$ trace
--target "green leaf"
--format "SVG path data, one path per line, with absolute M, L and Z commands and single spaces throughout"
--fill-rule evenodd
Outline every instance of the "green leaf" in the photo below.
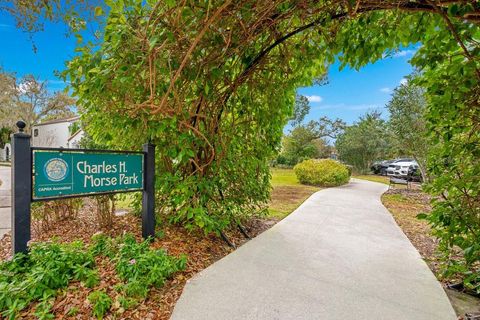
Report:
M 98 6 L 96 7 L 95 7 L 94 11 L 94 15 L 96 16 L 100 16 L 104 14 L 103 11 L 102 7 Z
M 424 220 L 425 219 L 429 216 L 428 215 L 424 213 L 419 213 L 421 214 L 417 214 L 416 217 L 418 219 Z

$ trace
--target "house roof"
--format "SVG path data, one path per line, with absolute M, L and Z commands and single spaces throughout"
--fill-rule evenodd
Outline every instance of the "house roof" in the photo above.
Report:
M 34 127 L 46 125 L 58 123 L 67 122 L 72 122 L 76 121 L 80 119 L 80 116 L 74 116 L 76 117 L 71 117 L 59 119 L 51 120 L 42 122 L 33 126 Z
M 68 141 L 72 141 L 71 140 L 82 132 L 83 132 L 83 129 L 80 129 L 78 130 L 72 135 L 68 138 Z

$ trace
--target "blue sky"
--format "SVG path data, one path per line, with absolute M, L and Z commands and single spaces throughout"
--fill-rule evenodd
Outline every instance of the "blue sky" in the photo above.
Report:
M 410 49 L 405 49 L 394 56 L 366 66 L 359 71 L 346 68 L 339 72 L 338 63 L 330 67 L 328 85 L 299 88 L 299 93 L 308 96 L 311 104 L 311 111 L 305 120 L 317 119 L 323 116 L 334 118 L 338 117 L 350 124 L 368 111 L 375 110 L 382 111 L 384 117 L 389 117 L 385 107 L 390 98 L 392 89 L 399 85 L 403 78 L 413 71 L 408 62 L 414 51 Z M 34 34 L 33 39 L 35 45 L 39 50 L 35 53 L 32 49 L 33 45 L 29 35 L 15 28 L 13 19 L 1 11 L 0 16 L 0 36 L 2 40 L 2 46 L 0 50 L 0 66 L 11 72 L 16 72 L 18 76 L 33 74 L 43 80 L 48 80 L 50 90 L 54 91 L 63 89 L 65 85 L 61 80 L 55 77 L 54 71 L 64 69 L 64 62 L 73 56 L 76 39 L 72 37 L 67 37 L 65 25 L 59 24 L 46 24 L 45 31 Z
M 66 37 L 67 28 L 61 24 L 47 24 L 44 32 L 38 32 L 33 35 L 33 42 L 27 33 L 21 31 L 15 28 L 15 23 L 10 16 L 0 11 L 0 37 L 2 40 L 2 45 L 0 49 L 0 66 L 7 71 L 14 72 L 20 77 L 27 74 L 32 74 L 36 76 L 40 79 L 49 81 L 49 88 L 54 91 L 63 89 L 65 85 L 61 80 L 55 77 L 54 72 L 56 70 L 60 71 L 64 69 L 64 62 L 73 56 L 76 40 L 74 37 Z M 36 54 L 33 49 L 33 43 L 38 48 Z
M 393 89 L 398 86 L 405 76 L 411 73 L 413 69 L 408 61 L 415 52 L 410 49 L 405 49 L 392 57 L 386 58 L 373 64 L 370 64 L 358 71 L 352 69 L 346 68 L 339 72 L 339 63 L 331 65 L 328 76 L 329 83 L 323 86 L 317 86 L 302 88 L 298 90 L 299 93 L 308 97 L 310 102 L 311 108 L 310 114 L 306 118 L 306 120 L 317 119 L 323 116 L 334 118 L 338 117 L 349 123 L 353 122 L 366 112 L 376 110 L 381 111 L 383 116 L 387 119 L 388 113 L 385 107 L 390 99 Z

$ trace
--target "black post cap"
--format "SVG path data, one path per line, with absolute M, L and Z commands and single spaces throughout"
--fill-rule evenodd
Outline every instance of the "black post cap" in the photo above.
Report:
M 25 126 L 26 128 L 26 123 L 23 121 L 21 120 L 17 122 L 16 124 L 17 128 L 18 126 L 19 132 L 24 132 Z

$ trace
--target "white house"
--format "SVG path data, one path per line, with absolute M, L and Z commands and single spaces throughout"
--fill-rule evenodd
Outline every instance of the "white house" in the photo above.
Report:
M 79 143 L 84 135 L 83 129 L 79 129 L 72 133 L 72 129 L 75 123 L 79 121 L 79 116 L 69 118 L 47 121 L 45 121 L 32 127 L 32 146 L 36 147 L 71 148 L 79 148 Z
M 8 143 L 6 143 L 4 147 L 5 148 L 0 148 L 0 161 L 10 161 L 11 157 L 11 145 Z

